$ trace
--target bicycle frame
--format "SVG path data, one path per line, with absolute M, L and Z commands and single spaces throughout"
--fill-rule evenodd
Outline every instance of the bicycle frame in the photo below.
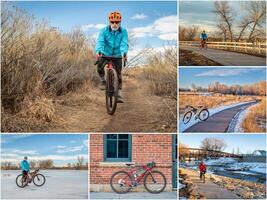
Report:
M 142 169 L 140 168 L 136 169 L 130 169 L 129 173 L 128 174 L 132 179 L 134 179 L 135 182 L 140 183 L 141 181 L 146 175 L 147 174 L 151 172 L 153 168 L 147 167 L 148 166 L 144 166 L 141 168 L 145 170 L 141 175 L 140 175 L 136 178 L 135 179 L 134 175 L 138 169 Z M 131 186 L 133 185 L 133 180 L 132 180 L 130 184 L 127 185 Z M 122 180 L 126 179 L 127 177 L 126 175 Z

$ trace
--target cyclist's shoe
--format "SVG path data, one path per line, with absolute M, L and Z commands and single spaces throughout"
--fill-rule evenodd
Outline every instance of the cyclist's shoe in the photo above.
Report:
M 124 101 L 122 95 L 122 91 L 120 89 L 118 92 L 118 96 L 117 103 L 124 103 Z

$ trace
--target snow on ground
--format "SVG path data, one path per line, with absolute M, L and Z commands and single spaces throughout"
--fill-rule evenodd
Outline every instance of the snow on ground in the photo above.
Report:
M 40 170 L 40 173 L 46 177 L 46 182 L 42 187 L 38 187 L 31 183 L 27 187 L 23 188 L 18 187 L 15 182 L 17 175 L 21 174 L 21 170 L 1 170 L 1 198 L 4 199 L 88 199 L 88 171 L 86 170 Z
M 203 162 L 207 165 L 225 165 L 235 163 L 238 161 L 234 159 L 229 157 L 221 157 L 217 159 L 212 159 L 206 160 Z
M 254 101 L 251 101 L 247 102 L 237 103 L 225 106 L 221 106 L 216 108 L 211 109 L 207 109 L 209 110 L 209 115 L 210 113 L 209 117 L 210 117 L 215 114 L 221 111 L 231 108 L 249 103 L 256 102 Z M 180 132 L 183 132 L 190 127 L 199 122 L 201 121 L 199 119 L 195 119 L 195 116 L 192 116 L 191 120 L 186 124 L 183 123 L 183 116 L 181 116 L 179 122 L 179 128 Z
M 266 174 L 266 163 L 252 162 L 242 162 L 244 163 L 240 162 L 242 163 L 233 163 L 235 164 L 228 166 L 230 167 L 226 169 L 237 170 L 241 170 L 241 171 L 245 169 L 246 169 L 251 172 L 262 173 L 262 174 Z
M 248 108 L 243 110 L 239 113 L 234 129 L 233 132 L 236 133 L 244 133 L 244 130 L 242 126 L 243 121 L 245 118 L 249 110 Z

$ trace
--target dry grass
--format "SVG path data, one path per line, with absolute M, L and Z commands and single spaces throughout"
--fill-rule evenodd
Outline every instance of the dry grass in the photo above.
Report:
M 1 97 L 2 131 L 9 131 L 13 127 L 6 127 L 5 119 L 13 120 L 12 116 L 17 119 L 18 117 L 27 113 L 38 120 L 47 121 L 53 121 L 56 117 L 55 109 L 53 107 L 53 99 L 58 96 L 76 90 L 82 86 L 87 82 L 97 82 L 97 77 L 94 62 L 93 55 L 89 48 L 87 39 L 80 30 L 76 29 L 70 33 L 63 33 L 55 28 L 50 26 L 45 22 L 37 22 L 24 11 L 13 7 L 6 3 L 2 3 L 1 19 Z
M 259 104 L 251 107 L 244 120 L 242 124 L 242 128 L 243 127 L 245 132 L 254 133 L 265 133 L 266 131 L 266 98 L 262 98 Z
M 197 93 L 180 92 L 179 97 L 179 115 L 185 114 L 184 113 L 186 109 L 186 105 L 197 106 L 203 106 L 209 108 L 214 108 L 220 106 L 230 105 L 230 104 L 248 101 L 254 100 L 258 98 L 259 97 L 251 96 L 246 96 L 230 95 L 226 95 L 216 94 L 212 96 L 207 96 L 197 95 Z
M 157 53 L 153 54 L 148 57 L 148 64 L 142 68 L 142 76 L 140 77 L 141 81 L 148 81 L 149 87 L 152 94 L 159 96 L 165 97 L 162 103 L 163 104 L 161 112 L 164 118 L 169 125 L 171 124 L 176 127 L 177 113 L 177 51 L 176 46 L 172 47 L 167 47 L 162 54 Z

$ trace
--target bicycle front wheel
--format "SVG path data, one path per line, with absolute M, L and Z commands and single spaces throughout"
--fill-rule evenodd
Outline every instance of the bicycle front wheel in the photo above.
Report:
M 107 113 L 111 115 L 112 115 L 115 113 L 117 105 L 118 93 L 118 78 L 117 73 L 115 69 L 107 69 L 106 72 L 106 103 Z
M 131 189 L 132 185 L 132 179 L 130 175 L 125 171 L 119 171 L 115 173 L 114 173 L 111 178 L 110 181 L 110 185 L 113 191 L 117 193 L 122 194 L 128 193 Z
M 200 111 L 199 115 L 199 119 L 202 121 L 206 121 L 209 117 L 209 111 L 206 109 L 204 109 Z
M 27 177 L 22 174 L 21 174 L 17 176 L 16 181 L 16 185 L 21 188 L 23 188 L 28 184 L 27 181 Z
M 186 124 L 190 121 L 192 116 L 192 112 L 190 111 L 188 111 L 188 113 L 187 111 L 183 117 L 183 121 L 185 125 Z
M 33 182 L 36 186 L 40 186 L 44 185 L 46 180 L 44 176 L 45 175 L 40 174 L 36 174 L 33 178 Z
M 144 179 L 144 186 L 147 191 L 151 193 L 156 194 L 163 192 L 167 184 L 166 178 L 164 174 L 163 173 L 159 171 L 153 170 L 153 171 L 147 174 L 146 175 Z

